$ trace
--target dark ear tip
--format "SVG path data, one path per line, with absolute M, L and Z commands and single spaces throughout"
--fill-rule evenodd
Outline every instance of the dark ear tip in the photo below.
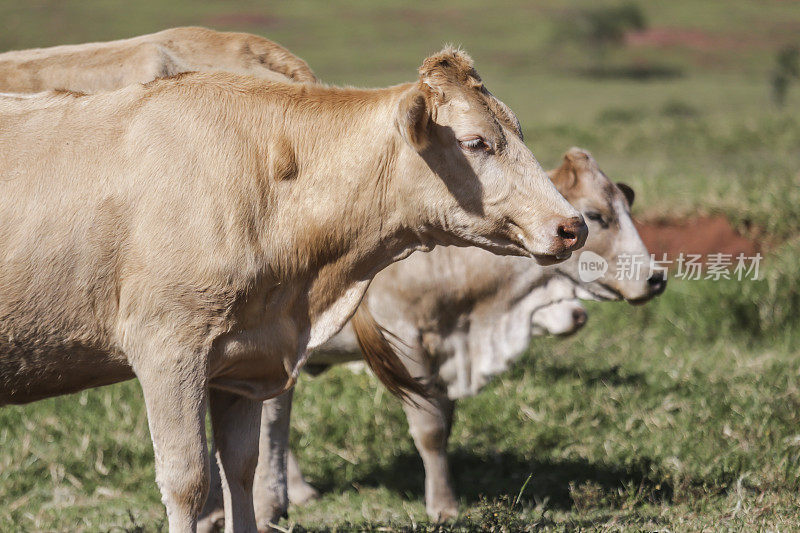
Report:
M 628 202 L 629 206 L 632 206 L 635 198 L 635 193 L 633 189 L 628 185 L 622 182 L 619 182 L 615 185 L 619 188 L 626 198 Z

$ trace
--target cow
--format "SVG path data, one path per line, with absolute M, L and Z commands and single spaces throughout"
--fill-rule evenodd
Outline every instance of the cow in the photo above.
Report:
M 547 282 L 543 288 L 542 300 L 543 304 L 535 309 L 531 316 L 531 336 L 542 336 L 549 335 L 566 337 L 576 332 L 586 324 L 588 317 L 586 309 L 577 297 L 573 288 L 571 280 L 558 276 Z
M 245 33 L 220 32 L 200 27 L 178 27 L 151 34 L 120 40 L 14 51 L 0 53 L 0 92 L 17 93 L 32 93 L 58 89 L 89 93 L 113 90 L 135 83 L 145 83 L 159 77 L 165 77 L 189 71 L 225 71 L 274 81 L 317 82 L 316 78 L 307 63 L 276 43 L 259 36 Z
M 381 89 L 361 89 L 266 81 L 228 73 L 186 73 L 95 95 L 67 91 L 26 98 L 0 98 L 0 405 L 21 404 L 138 377 L 142 389 L 155 453 L 156 476 L 171 531 L 194 531 L 208 489 L 209 465 L 204 423 L 207 401 L 222 478 L 226 530 L 255 531 L 252 491 L 262 402 L 292 389 L 308 355 L 350 320 L 371 368 L 393 394 L 427 397 L 427 391 L 379 341 L 384 338 L 366 310 L 355 312 L 373 276 L 393 262 L 436 245 L 478 246 L 494 253 L 531 257 L 545 265 L 565 260 L 586 241 L 587 227 L 581 214 L 561 196 L 524 143 L 515 114 L 487 90 L 466 52 L 449 47 L 425 59 L 414 82 Z
M 404 405 L 412 437 L 423 460 L 426 476 L 425 487 L 426 509 L 430 517 L 439 521 L 456 516 L 458 509 L 447 463 L 446 450 L 457 399 L 476 395 L 493 377 L 504 372 L 526 350 L 533 335 L 542 333 L 541 323 L 547 312 L 560 309 L 543 307 L 550 303 L 574 301 L 575 296 L 602 301 L 625 300 L 639 305 L 666 290 L 664 273 L 650 267 L 649 254 L 632 221 L 630 211 L 635 192 L 625 184 L 611 182 L 588 151 L 573 147 L 565 153 L 560 167 L 548 173 L 560 192 L 589 219 L 590 233 L 583 250 L 595 253 L 609 264 L 605 274 L 589 282 L 581 281 L 578 256 L 548 269 L 522 257 L 497 257 L 475 248 L 440 248 L 428 253 L 417 253 L 377 274 L 363 302 L 378 323 L 395 337 L 406 367 L 412 375 L 432 385 L 434 392 L 430 398 L 415 397 Z M 287 451 L 291 392 L 265 403 L 260 442 L 261 449 L 254 492 L 258 520 L 265 523 L 285 513 L 288 495 L 294 493 L 299 502 L 315 495 L 314 489 L 304 482 L 296 461 Z M 358 359 L 359 343 L 348 326 L 312 354 L 308 367 L 317 367 Z M 639 277 L 618 276 L 619 263 L 627 255 L 642 263 Z M 219 489 L 212 489 L 204 514 L 211 521 L 220 518 Z M 562 333 L 577 329 L 587 318 L 580 308 L 573 319 L 577 322 Z M 287 487 L 287 460 L 291 485 Z

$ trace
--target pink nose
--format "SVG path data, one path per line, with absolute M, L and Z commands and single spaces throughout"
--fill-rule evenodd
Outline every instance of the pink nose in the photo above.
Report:
M 588 233 L 588 229 L 582 216 L 577 216 L 563 221 L 557 226 L 556 233 L 556 237 L 554 240 L 554 253 L 559 254 L 570 252 L 580 248 L 585 243 Z

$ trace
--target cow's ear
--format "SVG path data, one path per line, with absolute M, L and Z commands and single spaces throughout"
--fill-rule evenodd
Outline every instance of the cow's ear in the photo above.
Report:
M 633 189 L 625 183 L 619 182 L 616 184 L 626 198 L 627 202 L 628 202 L 629 206 L 632 206 L 635 198 L 635 194 Z
M 559 191 L 564 194 L 575 186 L 578 180 L 578 170 L 573 160 L 565 153 L 561 166 L 554 170 L 548 172 L 551 180 Z
M 429 142 L 429 134 L 431 118 L 427 100 L 424 92 L 417 87 L 407 91 L 403 96 L 398 107 L 396 122 L 399 130 L 404 139 L 414 148 L 419 151 L 425 149 Z

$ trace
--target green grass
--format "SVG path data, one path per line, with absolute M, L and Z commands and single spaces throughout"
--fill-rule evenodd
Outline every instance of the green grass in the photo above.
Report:
M 590 325 L 573 339 L 537 341 L 515 369 L 460 406 L 449 452 L 464 516 L 441 530 L 726 530 L 792 530 L 800 528 L 798 492 L 800 485 L 800 260 L 800 87 L 791 87 L 786 108 L 771 105 L 767 80 L 775 50 L 797 38 L 800 18 L 796 4 L 783 1 L 641 2 L 650 27 L 699 31 L 712 43 L 701 47 L 627 47 L 611 52 L 605 60 L 612 67 L 636 65 L 676 68 L 680 76 L 643 81 L 582 76 L 597 56 L 563 36 L 583 8 L 596 2 L 493 3 L 445 1 L 410 7 L 381 2 L 173 2 L 41 1 L 27 3 L 0 1 L 0 50 L 118 38 L 178 25 L 198 24 L 259 33 L 277 40 L 307 60 L 324 81 L 362 85 L 383 85 L 412 79 L 422 58 L 446 42 L 460 43 L 471 52 L 488 87 L 518 112 L 529 145 L 545 167 L 556 166 L 563 150 L 574 144 L 591 150 L 610 177 L 630 183 L 637 189 L 636 215 L 644 218 L 720 212 L 770 245 L 764 282 L 672 282 L 664 297 L 640 309 L 621 304 L 590 305 Z M 155 530 L 167 528 L 153 475 L 152 450 L 138 384 L 132 382 L 0 411 L 0 531 Z M 310 480 L 324 492 L 321 501 L 290 511 L 294 531 L 336 529 L 437 530 L 426 520 L 422 497 L 423 473 L 399 405 L 370 377 L 336 369 L 317 379 L 303 378 L 296 396 L 294 446 Z M 516 506 L 514 501 L 529 475 L 530 480 Z
M 485 527 L 498 511 L 500 522 L 567 531 L 576 526 L 685 529 L 728 527 L 736 531 L 768 526 L 782 530 L 800 527 L 796 509 L 800 475 L 800 389 L 798 385 L 800 333 L 794 319 L 800 306 L 798 291 L 770 298 L 789 315 L 759 320 L 759 305 L 742 303 L 740 283 L 676 282 L 662 298 L 640 309 L 621 304 L 591 305 L 592 319 L 586 330 L 570 340 L 540 340 L 517 366 L 478 396 L 461 403 L 449 454 L 465 515 L 456 525 L 465 529 Z M 0 411 L 0 498 L 5 504 L 0 514 L 0 529 L 106 530 L 113 525 L 159 527 L 164 518 L 155 486 L 144 410 L 134 382 Z M 369 376 L 336 369 L 317 379 L 304 378 L 297 395 L 293 443 L 309 479 L 325 493 L 320 501 L 292 511 L 292 522 L 305 529 L 390 524 L 427 528 L 422 501 L 423 473 L 399 405 Z M 752 303 L 769 297 L 770 284 L 795 285 L 800 278 L 795 246 L 774 260 L 765 280 L 745 285 Z M 503 496 L 515 497 L 528 476 L 532 475 L 518 506 L 510 510 Z

